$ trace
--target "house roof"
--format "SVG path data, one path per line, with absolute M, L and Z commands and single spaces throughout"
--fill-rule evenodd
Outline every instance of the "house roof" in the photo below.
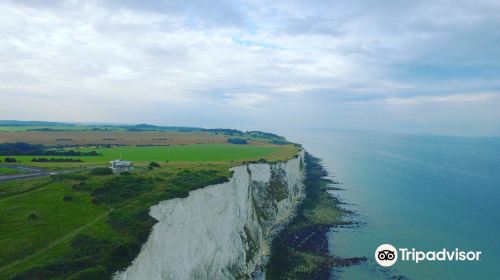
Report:
M 126 161 L 117 159 L 117 160 L 110 161 L 110 163 L 114 164 L 116 166 L 121 166 L 119 165 L 124 166 L 131 165 L 132 163 L 132 161 Z

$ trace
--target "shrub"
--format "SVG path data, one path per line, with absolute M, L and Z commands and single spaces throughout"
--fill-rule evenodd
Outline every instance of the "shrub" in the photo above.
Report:
M 157 168 L 161 167 L 160 164 L 159 164 L 155 162 L 151 162 L 149 165 L 149 167 L 153 168 Z
M 34 158 L 30 161 L 33 162 L 82 162 L 82 160 L 81 159 L 63 158 L 49 158 L 51 159 L 45 158 Z
M 78 272 L 67 279 L 70 280 L 90 280 L 101 279 L 105 279 L 107 275 L 105 268 L 102 266 L 98 266 L 94 268 L 89 268 Z
M 284 145 L 289 144 L 291 143 L 285 140 L 272 140 L 271 143 L 273 144 L 280 145 Z
M 81 181 L 83 182 L 80 182 L 72 186 L 73 190 L 78 191 L 88 191 L 89 189 L 89 188 L 86 183 L 86 182 Z
M 14 143 L 1 143 L 0 146 L 0 154 L 3 155 L 21 155 L 28 154 L 37 153 L 41 152 L 44 148 L 44 146 L 42 145 L 33 145 L 23 142 L 18 142 Z
M 79 233 L 71 240 L 70 244 L 71 248 L 80 253 L 86 255 L 90 256 L 95 255 L 104 250 L 106 246 L 105 246 L 104 242 L 94 237 L 90 236 L 86 234 Z
M 128 176 L 117 176 L 106 182 L 92 192 L 92 195 L 96 198 L 101 202 L 113 204 L 117 204 L 125 202 L 133 198 L 139 197 L 140 195 L 149 191 L 154 187 L 151 180 L 140 177 L 130 175 Z
M 72 180 L 83 181 L 87 179 L 88 179 L 88 175 L 83 174 L 79 173 L 63 173 L 65 174 L 61 174 L 51 175 L 52 178 L 62 180 L 66 179 L 68 180 Z
M 149 235 L 150 231 L 152 227 L 157 221 L 149 215 L 150 207 L 122 207 L 110 213 L 107 222 L 116 230 L 125 235 L 130 236 L 141 243 L 145 241 Z M 135 246 L 132 244 L 127 244 L 130 246 Z M 140 249 L 140 244 L 137 248 Z
M 210 185 L 223 183 L 228 181 L 228 178 L 224 176 L 218 174 L 217 170 L 201 170 L 193 172 L 189 170 L 184 170 L 176 174 L 178 175 L 171 182 L 175 185 L 182 188 L 184 191 L 188 192 L 188 191 Z
M 237 144 L 246 144 L 248 143 L 246 139 L 238 138 L 228 138 L 227 141 L 228 143 Z
M 18 161 L 14 158 L 8 157 L 7 157 L 5 159 L 4 157 L 4 162 L 9 163 L 14 163 Z
M 72 150 L 68 150 L 58 149 L 60 150 L 52 149 L 47 149 L 43 144 L 37 144 L 33 145 L 28 143 L 22 142 L 17 142 L 15 143 L 0 143 L 0 155 L 12 156 L 15 155 L 33 155 L 56 156 L 97 156 L 102 154 L 93 151 L 87 152 L 83 152 Z
M 37 214 L 33 212 L 28 216 L 28 219 L 33 220 L 35 220 L 39 218 L 38 214 Z

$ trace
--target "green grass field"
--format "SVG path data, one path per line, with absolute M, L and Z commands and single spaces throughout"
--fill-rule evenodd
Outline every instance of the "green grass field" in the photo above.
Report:
M 100 214 L 107 211 L 106 206 L 97 206 L 90 203 L 91 198 L 89 194 L 72 191 L 70 186 L 62 182 L 52 182 L 38 189 L 15 196 L 11 196 L 0 200 L 0 220 L 2 225 L 9 225 L 0 227 L 0 249 L 0 267 L 12 262 L 13 259 L 20 259 L 25 257 L 36 251 L 43 249 L 47 244 L 64 236 L 70 232 L 86 224 Z M 63 201 L 64 195 L 70 195 L 72 201 Z
M 202 144 L 198 145 L 161 146 L 137 147 L 122 147 L 94 149 L 80 149 L 83 151 L 90 151 L 95 150 L 103 155 L 95 158 L 100 162 L 107 162 L 111 160 L 119 158 L 120 156 L 124 159 L 140 162 L 149 161 L 160 161 L 158 162 L 170 161 L 174 162 L 181 161 L 219 161 L 242 160 L 249 160 L 262 158 L 266 157 L 280 149 L 279 147 L 263 146 L 237 145 L 221 144 Z M 85 160 L 84 156 L 79 158 Z
M 287 145 L 243 145 L 221 144 L 197 144 L 195 145 L 155 146 L 140 147 L 134 146 L 128 146 L 108 148 L 88 148 L 74 149 L 82 152 L 95 151 L 103 155 L 97 156 L 82 156 L 78 157 L 52 156 L 14 156 L 19 163 L 23 165 L 29 165 L 41 167 L 55 167 L 59 168 L 64 167 L 72 168 L 84 165 L 106 164 L 111 160 L 121 158 L 125 160 L 129 160 L 139 164 L 153 161 L 160 162 L 189 162 L 193 161 L 210 162 L 218 162 L 235 161 L 239 162 L 257 160 L 264 158 L 271 160 L 283 160 L 290 157 L 295 151 L 293 146 Z M 83 163 L 60 163 L 56 162 L 38 163 L 32 163 L 31 160 L 38 157 L 53 158 L 66 158 L 81 159 Z M 5 156 L 0 156 L 0 161 L 4 160 Z

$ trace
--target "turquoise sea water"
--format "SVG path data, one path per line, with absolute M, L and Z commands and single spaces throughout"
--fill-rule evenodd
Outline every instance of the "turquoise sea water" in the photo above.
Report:
M 386 279 L 393 276 L 405 276 L 411 279 L 500 279 L 500 138 L 477 138 L 419 135 L 403 135 L 382 133 L 315 130 L 301 131 L 282 131 L 289 139 L 303 144 L 306 149 L 314 155 L 323 159 L 324 166 L 334 178 L 342 183 L 344 190 L 334 192 L 346 204 L 345 208 L 354 210 L 357 214 L 347 218 L 359 223 L 357 227 L 346 229 L 337 229 L 329 234 L 330 248 L 333 255 L 344 257 L 367 256 L 367 263 L 334 271 L 335 279 Z M 477 262 L 398 262 L 390 268 L 382 268 L 374 260 L 374 250 L 382 243 L 389 243 L 398 248 L 415 248 L 422 251 L 449 249 L 482 251 L 481 260 Z

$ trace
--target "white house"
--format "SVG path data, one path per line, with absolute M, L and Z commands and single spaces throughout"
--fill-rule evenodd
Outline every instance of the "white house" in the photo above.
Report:
M 126 161 L 119 159 L 111 161 L 110 162 L 110 167 L 113 171 L 115 173 L 119 173 L 127 171 L 132 171 L 133 169 L 133 162 L 129 161 Z

